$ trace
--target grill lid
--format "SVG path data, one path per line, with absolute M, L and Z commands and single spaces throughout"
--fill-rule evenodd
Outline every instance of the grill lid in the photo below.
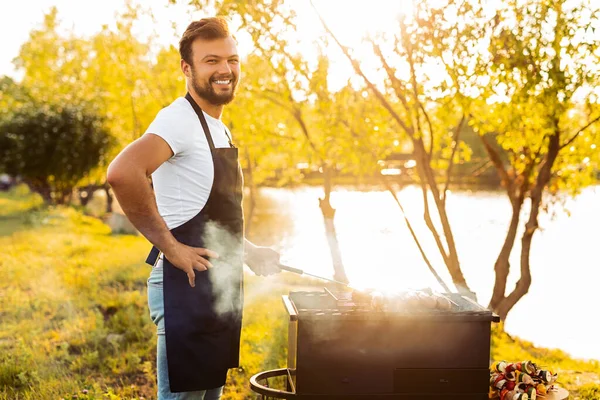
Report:
M 327 320 L 336 319 L 363 319 L 367 320 L 416 318 L 423 319 L 450 320 L 454 321 L 461 320 L 475 320 L 499 322 L 499 317 L 489 310 L 465 296 L 455 293 L 435 293 L 427 289 L 422 291 L 401 293 L 396 296 L 386 297 L 374 292 L 351 292 L 347 291 L 333 292 L 325 288 L 321 291 L 294 291 L 289 293 L 289 298 L 299 319 L 323 319 Z

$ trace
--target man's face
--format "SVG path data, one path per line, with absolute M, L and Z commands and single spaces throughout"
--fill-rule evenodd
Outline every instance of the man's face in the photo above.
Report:
M 215 105 L 225 105 L 232 101 L 235 95 L 235 91 L 240 75 L 240 67 L 236 44 L 232 36 L 227 38 L 211 40 L 196 39 L 192 44 L 192 58 L 193 64 L 190 65 L 182 61 L 182 65 L 184 72 L 189 79 L 190 84 L 198 96 Z

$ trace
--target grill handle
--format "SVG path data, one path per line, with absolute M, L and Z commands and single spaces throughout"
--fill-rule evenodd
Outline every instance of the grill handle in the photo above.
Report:
M 291 392 L 277 389 L 270 388 L 259 383 L 259 381 L 263 381 L 269 378 L 284 376 L 288 376 L 288 383 L 290 378 L 288 369 L 286 367 L 282 369 L 278 369 L 266 371 L 256 374 L 250 378 L 250 382 L 251 390 L 264 396 L 263 397 L 279 399 L 295 399 L 298 397 L 294 391 Z
M 295 273 L 300 275 L 304 274 L 304 271 L 300 269 L 296 268 L 281 264 L 278 264 L 279 268 L 286 271 Z
M 322 280 L 337 284 L 342 286 L 349 287 L 348 283 L 335 280 L 312 274 L 304 271 L 300 269 L 281 264 L 279 264 L 278 267 L 283 270 L 295 273 L 301 275 L 305 275 Z

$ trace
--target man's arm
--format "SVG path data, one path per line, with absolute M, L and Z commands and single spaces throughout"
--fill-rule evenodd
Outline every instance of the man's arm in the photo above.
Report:
M 158 211 L 155 198 L 148 180 L 149 176 L 163 163 L 173 156 L 173 152 L 165 140 L 156 135 L 149 134 L 141 137 L 129 145 L 113 160 L 108 169 L 107 180 L 114 192 L 121 207 L 134 226 L 155 246 L 162 251 L 172 264 L 187 273 L 191 286 L 194 287 L 195 275 L 194 270 L 203 271 L 212 266 L 203 256 L 218 257 L 216 253 L 206 249 L 194 248 L 182 244 L 174 238 Z

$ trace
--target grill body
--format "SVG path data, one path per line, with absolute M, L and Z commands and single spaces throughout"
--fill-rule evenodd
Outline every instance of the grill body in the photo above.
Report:
M 447 294 L 455 308 L 447 311 L 432 310 L 416 312 L 391 312 L 377 311 L 348 299 L 340 299 L 327 290 L 322 292 L 291 292 L 289 296 L 284 296 L 284 302 L 290 316 L 288 343 L 288 367 L 291 383 L 297 395 L 306 398 L 369 398 L 462 399 L 488 399 L 491 323 L 499 318 L 477 304 L 457 294 Z

